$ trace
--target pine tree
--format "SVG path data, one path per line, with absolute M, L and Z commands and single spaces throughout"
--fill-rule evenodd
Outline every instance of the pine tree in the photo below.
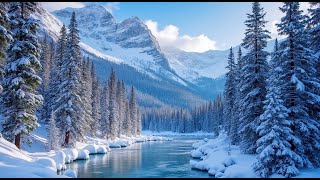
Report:
M 285 14 L 278 26 L 279 34 L 287 36 L 285 40 L 280 43 L 279 50 L 281 60 L 280 67 L 282 70 L 283 74 L 280 78 L 281 84 L 280 89 L 282 97 L 289 111 L 289 115 L 288 119 L 291 123 L 291 128 L 296 136 L 301 140 L 301 144 L 297 141 L 290 141 L 292 146 L 292 150 L 302 157 L 304 167 L 312 167 L 319 166 L 319 152 L 320 144 L 319 123 L 316 119 L 317 106 L 313 106 L 319 101 L 319 96 L 315 94 L 316 90 L 320 88 L 318 85 L 319 83 L 315 75 L 316 73 L 315 66 L 316 58 L 313 54 L 314 52 L 310 49 L 311 45 L 311 39 L 306 27 L 306 17 L 299 8 L 300 4 L 297 2 L 285 2 L 283 6 L 279 9 Z
M 88 134 L 92 136 L 94 134 L 93 131 L 93 126 L 95 122 L 93 118 L 92 120 L 92 86 L 91 69 L 89 60 L 88 60 L 81 62 L 81 68 L 82 70 L 80 84 L 81 82 L 81 88 L 80 92 L 82 107 L 84 111 L 83 114 L 84 121 L 88 124 L 87 129 L 84 129 L 84 131 Z
M 118 124 L 117 117 L 117 110 L 116 91 L 116 77 L 114 69 L 112 68 L 110 76 L 108 83 L 109 97 L 109 106 L 108 104 L 109 114 L 108 118 L 109 122 L 109 130 L 108 134 L 109 134 L 111 139 L 115 139 L 115 138 L 117 135 Z
M 136 136 L 137 132 L 136 133 L 137 125 L 137 114 L 136 97 L 135 91 L 132 85 L 131 90 L 129 106 L 131 122 L 131 134 L 132 136 Z
M 309 13 L 310 13 L 310 17 L 308 21 L 310 27 L 309 32 L 312 38 L 311 40 L 313 49 L 317 51 L 318 54 L 320 51 L 320 3 L 318 2 L 310 2 L 312 8 L 313 7 L 315 8 L 308 9 Z M 318 55 L 319 57 L 319 54 Z
M 56 51 L 52 58 L 55 59 L 50 62 L 52 62 L 50 72 L 50 77 L 48 87 L 48 91 L 45 95 L 45 99 L 42 114 L 43 121 L 45 121 L 48 125 L 50 118 L 51 113 L 50 115 L 51 110 L 55 111 L 58 107 L 56 102 L 58 97 L 57 95 L 59 91 L 59 87 L 62 81 L 62 75 L 61 71 L 64 61 L 66 54 L 67 33 L 66 30 L 65 25 L 63 25 L 60 31 L 60 35 L 58 41 Z
M 224 126 L 226 131 L 230 136 L 231 132 L 231 127 L 233 123 L 234 106 L 235 94 L 235 69 L 234 54 L 231 46 L 230 51 L 228 58 L 228 66 L 226 67 L 229 71 L 226 74 L 226 80 L 224 92 L 224 99 L 225 103 L 224 110 L 225 119 Z
M 255 153 L 256 149 L 256 140 L 260 137 L 255 131 L 259 120 L 259 116 L 263 113 L 263 101 L 265 100 L 266 92 L 266 82 L 267 72 L 268 68 L 266 59 L 268 54 L 267 52 L 263 50 L 267 45 L 267 41 L 270 37 L 268 31 L 264 29 L 267 21 L 264 20 L 265 14 L 260 6 L 260 3 L 254 1 L 252 9 L 252 14 L 247 14 L 248 19 L 244 22 L 247 27 L 243 41 L 242 46 L 248 50 L 248 52 L 243 58 L 243 65 L 242 70 L 243 75 L 240 83 L 241 85 L 241 99 L 240 130 L 241 140 L 240 147 L 243 152 L 248 153 Z
M 102 137 L 110 138 L 109 137 L 109 130 L 110 126 L 109 122 L 109 118 L 108 118 L 110 113 L 109 112 L 109 95 L 108 82 L 106 82 L 101 94 L 101 103 L 100 101 L 101 107 L 101 118 L 100 122 L 101 128 Z
M 70 22 L 69 29 L 69 33 L 67 36 L 66 50 L 66 54 L 61 68 L 60 73 L 62 80 L 58 87 L 57 98 L 57 108 L 54 113 L 56 113 L 57 121 L 57 126 L 61 132 L 61 142 L 63 147 L 74 147 L 77 140 L 81 142 L 86 134 L 85 130 L 88 129 L 88 125 L 85 121 L 84 116 L 84 112 L 81 96 L 81 60 L 81 53 L 79 43 L 79 32 L 77 28 L 77 23 L 75 17 L 75 13 L 73 12 Z
M 137 130 L 136 131 L 138 136 L 142 135 L 141 134 L 141 111 L 138 107 L 137 112 Z
M 311 44 L 312 48 L 315 52 L 316 57 L 317 59 L 315 64 L 316 70 L 316 74 L 315 76 L 319 82 L 320 78 L 320 3 L 318 2 L 311 2 L 311 7 L 314 7 L 311 9 L 309 9 L 310 14 L 309 23 L 309 30 L 308 30 L 311 36 Z M 315 115 L 314 115 L 319 122 L 320 120 L 320 102 L 319 102 L 313 106 L 316 108 Z M 320 88 L 316 88 L 315 93 L 315 94 L 320 95 Z
M 3 135 L 10 141 L 15 141 L 15 145 L 19 148 L 21 147 L 21 135 L 29 135 L 31 131 L 38 127 L 37 118 L 35 115 L 36 107 L 42 104 L 43 97 L 36 92 L 37 87 L 41 84 L 41 78 L 35 73 L 41 68 L 41 64 L 38 59 L 40 55 L 40 46 L 36 36 L 36 32 L 38 25 L 37 21 L 30 17 L 30 13 L 32 13 L 36 6 L 36 3 L 32 2 L 12 2 L 9 11 L 10 22 L 13 40 L 8 49 L 7 65 L 5 68 L 4 84 L 3 85 L 4 90 L 2 95 L 4 107 L 2 109 L 4 117 L 3 128 Z
M 130 130 L 131 124 L 131 120 L 129 106 L 129 104 L 126 100 L 125 105 L 125 118 L 123 128 L 124 126 L 124 135 L 129 136 L 131 135 L 131 128 Z
M 264 108 L 264 113 L 260 116 L 261 122 L 257 128 L 257 131 L 261 137 L 257 142 L 257 153 L 259 153 L 257 157 L 258 162 L 254 163 L 253 167 L 256 173 L 262 177 L 265 178 L 269 176 L 274 173 L 278 173 L 288 177 L 296 176 L 299 172 L 297 164 L 302 164 L 302 160 L 301 157 L 291 150 L 291 146 L 290 141 L 295 141 L 299 142 L 299 139 L 297 139 L 290 128 L 291 123 L 288 119 L 288 109 L 283 105 L 284 103 L 280 95 L 279 82 L 279 78 L 282 73 L 281 69 L 277 65 L 279 60 L 278 51 L 278 45 L 277 40 L 275 44 L 275 49 L 270 62 L 270 72 L 268 80 L 268 92 L 266 98 Z
M 5 64 L 6 52 L 9 43 L 12 39 L 11 34 L 9 30 L 9 18 L 7 12 L 7 7 L 8 3 L 6 2 L 0 2 L 0 94 L 2 91 L 2 86 L 1 86 L 4 74 L 5 73 L 3 68 Z
M 92 86 L 92 97 L 91 95 L 92 103 L 92 114 L 93 124 L 91 124 L 91 129 L 94 136 L 95 136 L 98 130 L 98 126 L 101 119 L 101 114 L 100 95 L 101 97 L 100 89 L 99 80 L 95 72 L 94 64 L 92 62 L 91 66 L 91 70 Z
M 49 122 L 48 126 L 47 130 L 48 128 L 48 144 L 49 150 L 56 150 L 60 148 L 59 141 L 59 130 L 56 126 L 56 118 L 53 112 L 53 110 L 51 113 Z
M 126 123 L 125 120 L 125 103 L 126 99 L 125 92 L 124 82 L 118 80 L 117 85 L 117 96 L 118 112 L 118 116 L 119 126 L 118 137 L 125 132 L 124 125 Z
M 241 70 L 243 66 L 242 54 L 241 47 L 239 47 L 237 59 L 237 63 L 235 66 L 234 80 L 235 84 L 235 89 L 234 104 L 233 113 L 234 111 L 233 118 L 233 123 L 231 128 L 230 133 L 231 144 L 238 145 L 240 141 L 240 136 L 238 132 L 239 131 L 239 127 L 240 121 L 239 122 L 240 117 L 239 114 L 241 113 L 240 110 L 241 100 L 240 93 L 240 89 L 241 85 L 240 84 L 242 77 L 242 72 Z

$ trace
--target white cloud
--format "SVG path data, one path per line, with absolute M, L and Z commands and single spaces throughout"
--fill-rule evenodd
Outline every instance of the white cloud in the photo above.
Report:
M 42 6 L 47 10 L 50 12 L 57 10 L 63 9 L 68 7 L 77 8 L 81 8 L 85 6 L 83 3 L 79 2 L 41 2 Z
M 158 29 L 158 23 L 154 21 L 150 20 L 149 20 L 145 22 L 145 23 L 155 37 L 159 43 L 160 46 L 166 48 L 170 47 L 174 47 L 184 51 L 191 52 L 203 52 L 216 49 L 216 42 L 207 37 L 206 35 L 202 34 L 198 36 L 194 36 L 194 37 L 187 35 L 180 36 L 179 32 L 179 28 L 173 25 L 169 25 L 165 27 L 161 30 Z
M 105 5 L 103 6 L 112 14 L 115 10 L 119 10 L 120 9 L 120 5 L 119 7 L 120 3 L 118 2 L 110 2 L 112 3 L 108 3 Z

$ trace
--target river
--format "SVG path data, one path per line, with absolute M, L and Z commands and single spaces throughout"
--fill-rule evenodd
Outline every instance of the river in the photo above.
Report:
M 210 177 L 207 172 L 194 170 L 190 169 L 189 160 L 191 159 L 190 152 L 192 149 L 191 145 L 198 140 L 205 138 L 203 137 L 177 136 L 179 137 L 174 137 L 174 141 L 158 141 L 138 143 L 129 146 L 129 147 L 118 149 L 112 149 L 112 151 L 107 154 L 95 155 L 90 155 L 90 160 L 79 160 L 67 165 L 67 169 L 71 169 L 75 171 L 79 178 L 110 178 L 114 177 L 118 178 L 143 177 L 147 178 L 158 177 L 198 177 L 206 178 Z

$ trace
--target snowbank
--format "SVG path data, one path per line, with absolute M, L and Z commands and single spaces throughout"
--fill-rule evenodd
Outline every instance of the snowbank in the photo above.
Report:
M 67 177 L 58 175 L 56 169 L 57 169 L 55 161 L 51 158 L 45 157 L 34 158 L 28 155 L 21 151 L 13 144 L 5 140 L 4 138 L 0 137 L 0 178 L 35 178 L 58 177 Z
M 239 146 L 229 145 L 229 141 L 225 133 L 221 133 L 217 138 L 208 140 L 209 139 L 205 139 L 197 142 L 191 146 L 195 149 L 190 152 L 191 157 L 201 160 L 190 160 L 190 164 L 192 169 L 207 171 L 209 175 L 216 177 L 229 178 L 259 178 L 254 172 L 252 168 L 252 164 L 256 161 L 256 155 L 241 154 Z M 320 177 L 320 168 L 316 169 L 304 169 L 300 170 L 300 175 L 296 176 L 297 178 L 310 177 Z M 283 177 L 285 176 L 275 174 L 270 177 Z
M 87 149 L 83 149 L 79 151 L 78 160 L 85 160 L 89 159 L 89 155 L 90 153 Z
M 149 135 L 166 136 L 213 136 L 213 133 L 204 132 L 200 131 L 191 133 L 181 133 L 169 131 L 156 132 L 154 131 L 142 131 L 142 134 L 145 135 Z

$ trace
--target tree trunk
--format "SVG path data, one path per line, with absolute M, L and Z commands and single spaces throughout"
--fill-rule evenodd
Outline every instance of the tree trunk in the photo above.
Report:
M 65 139 L 65 147 L 67 147 L 69 143 L 69 136 L 70 132 L 68 132 L 70 131 L 66 132 Z
M 21 150 L 21 133 L 20 133 L 16 135 L 15 138 L 15 144 L 19 150 L 20 148 Z

